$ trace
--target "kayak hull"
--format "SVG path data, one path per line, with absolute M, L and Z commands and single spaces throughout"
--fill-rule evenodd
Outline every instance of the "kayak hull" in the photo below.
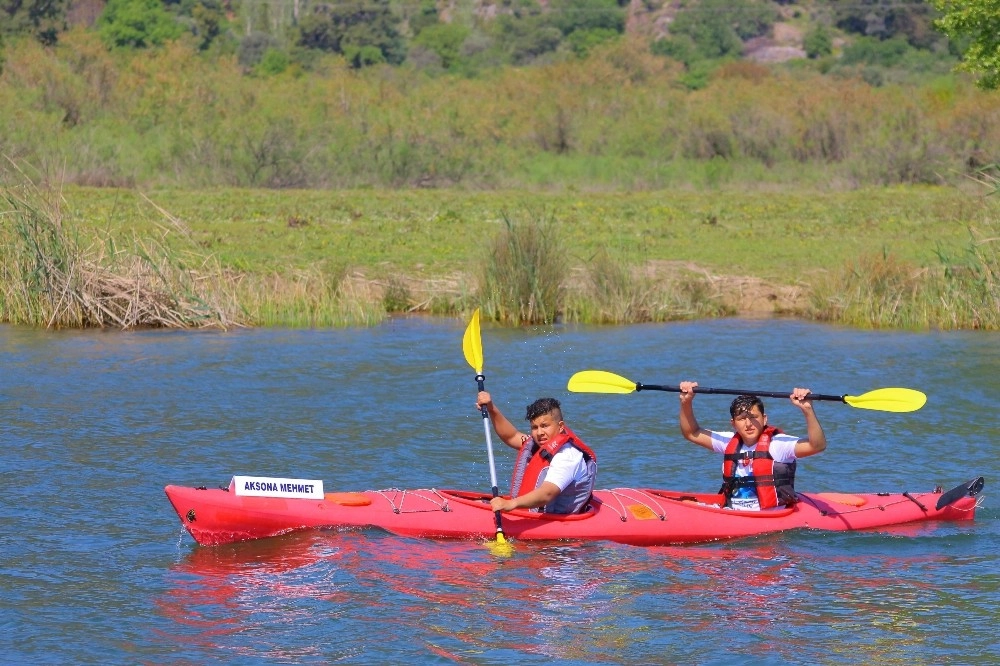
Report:
M 752 513 L 719 507 L 720 496 L 653 489 L 619 488 L 595 491 L 591 508 L 585 513 L 570 515 L 541 514 L 520 510 L 502 514 L 504 535 L 515 540 L 600 540 L 640 546 L 656 546 L 735 539 L 796 529 L 840 531 L 886 529 L 894 526 L 939 521 L 973 521 L 982 484 L 979 478 L 944 494 L 939 490 L 923 493 L 798 493 L 800 501 L 792 507 Z M 448 539 L 491 539 L 497 532 L 488 494 L 471 491 L 431 489 L 400 490 L 394 489 L 326 494 L 320 499 L 243 496 L 225 489 L 208 489 L 169 485 L 164 489 L 181 522 L 198 544 L 208 546 L 271 537 L 306 529 L 357 529 L 378 528 L 400 536 Z

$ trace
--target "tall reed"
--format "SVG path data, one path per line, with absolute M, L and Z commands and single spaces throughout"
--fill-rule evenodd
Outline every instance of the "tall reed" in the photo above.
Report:
M 566 321 L 602 324 L 622 324 L 666 321 L 732 314 L 732 309 L 726 305 L 707 275 L 684 269 L 669 270 L 665 275 L 656 275 L 646 270 L 629 265 L 605 248 L 588 261 L 577 277 L 568 284 L 564 317 Z
M 895 259 L 888 251 L 859 258 L 815 287 L 811 293 L 812 313 L 817 319 L 870 328 L 1000 329 L 1000 217 L 994 202 L 985 201 L 982 222 L 970 227 L 970 241 L 964 253 L 953 255 L 938 251 L 938 264 L 922 267 Z M 982 181 L 998 192 L 1000 180 L 987 173 Z
M 234 292 L 250 323 L 261 326 L 278 326 L 296 328 L 360 326 L 373 326 L 385 320 L 388 315 L 379 294 L 369 282 L 343 274 L 332 274 L 313 269 L 292 274 L 241 275 Z
M 506 227 L 493 240 L 481 269 L 479 297 L 485 318 L 508 324 L 540 324 L 553 323 L 561 311 L 563 291 L 563 280 L 571 265 L 565 245 L 557 232 L 557 224 L 552 216 L 529 212 L 526 220 L 516 222 L 506 210 L 501 216 Z
M 182 253 L 170 248 L 162 239 L 150 238 L 121 241 L 108 234 L 86 237 L 62 217 L 59 192 L 40 188 L 11 162 L 0 188 L 0 306 L 0 319 L 6 322 L 52 328 L 112 327 L 126 329 L 153 327 L 181 328 L 194 327 L 228 328 L 242 324 L 233 307 L 227 305 L 217 282 L 220 271 L 211 259 Z

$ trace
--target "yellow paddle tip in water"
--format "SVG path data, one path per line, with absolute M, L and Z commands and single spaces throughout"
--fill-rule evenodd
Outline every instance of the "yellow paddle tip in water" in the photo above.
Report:
M 494 556 L 501 557 L 511 557 L 514 553 L 513 547 L 503 534 L 498 533 L 496 540 L 491 540 L 486 542 L 487 547 Z

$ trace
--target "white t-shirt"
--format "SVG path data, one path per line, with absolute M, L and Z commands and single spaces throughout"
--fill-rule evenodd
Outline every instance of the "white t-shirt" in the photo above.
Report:
M 782 463 L 790 463 L 796 461 L 795 448 L 799 438 L 785 434 L 777 434 L 772 437 L 768 450 L 775 462 Z M 728 500 L 733 509 L 756 511 L 760 509 L 759 501 L 755 490 L 751 487 L 738 487 L 736 493 Z M 711 433 L 713 450 L 718 453 L 724 454 L 729 443 L 734 436 L 734 432 L 722 432 L 708 431 Z M 742 477 L 752 475 L 752 466 L 739 463 L 736 467 L 736 477 Z M 756 445 L 749 447 L 743 447 L 739 453 L 756 451 Z
M 558 486 L 561 491 L 565 490 L 573 480 L 580 483 L 587 481 L 589 475 L 587 466 L 582 452 L 574 446 L 565 446 L 553 456 L 545 475 L 544 480 Z

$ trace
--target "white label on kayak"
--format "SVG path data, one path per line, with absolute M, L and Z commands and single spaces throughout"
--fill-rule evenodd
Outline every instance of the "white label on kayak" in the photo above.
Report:
M 233 476 L 230 487 L 236 495 L 312 499 L 324 499 L 323 480 L 316 480 L 247 476 Z

